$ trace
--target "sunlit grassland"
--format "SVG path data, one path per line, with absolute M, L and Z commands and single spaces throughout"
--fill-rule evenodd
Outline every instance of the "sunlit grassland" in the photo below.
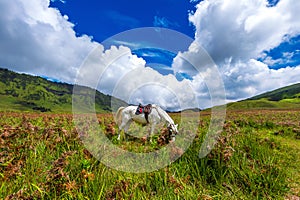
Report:
M 217 139 L 217 143 L 211 152 L 204 158 L 199 158 L 199 151 L 210 123 L 210 113 L 201 113 L 195 138 L 190 146 L 181 157 L 167 167 L 148 173 L 127 173 L 108 168 L 90 154 L 83 144 L 77 131 L 74 126 L 71 114 L 0 113 L 0 199 L 135 199 L 292 199 L 300 196 L 300 112 L 296 110 L 256 110 L 254 111 L 229 111 L 221 133 Z M 167 145 L 162 135 L 166 131 L 162 126 L 153 137 L 153 142 L 146 141 L 140 136 L 129 136 L 127 140 L 117 141 L 117 128 L 110 114 L 98 115 L 98 122 L 100 127 L 113 144 L 120 148 L 134 152 L 150 152 L 162 148 Z M 148 127 L 132 126 L 131 132 L 145 131 Z M 182 123 L 178 130 L 188 130 L 191 125 Z M 171 114 L 172 118 L 177 122 L 180 122 L 180 114 Z M 170 152 L 175 154 L 179 152 Z
M 299 98 L 292 98 L 290 99 L 283 99 L 279 101 L 271 101 L 266 99 L 250 100 L 246 100 L 238 102 L 230 103 L 227 105 L 227 109 L 231 110 L 250 109 L 256 110 L 263 109 L 280 109 L 278 110 L 287 109 L 300 109 L 300 102 Z

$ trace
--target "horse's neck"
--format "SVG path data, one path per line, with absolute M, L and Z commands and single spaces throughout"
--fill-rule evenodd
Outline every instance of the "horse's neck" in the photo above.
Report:
M 174 124 L 174 122 L 170 116 L 162 109 L 160 107 L 156 106 L 156 108 L 160 116 L 166 121 L 170 124 Z

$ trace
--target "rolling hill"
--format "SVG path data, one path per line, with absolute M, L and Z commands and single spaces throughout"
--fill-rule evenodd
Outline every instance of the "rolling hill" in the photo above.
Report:
M 280 101 L 286 99 L 291 99 L 300 98 L 300 83 L 299 83 L 277 89 L 273 91 L 267 92 L 253 97 L 248 100 L 250 100 L 267 99 L 271 101 Z
M 65 83 L 53 82 L 37 76 L 33 76 L 25 74 L 21 74 L 5 69 L 0 68 L 0 111 L 23 111 L 54 112 L 72 112 L 72 101 L 73 85 Z M 101 93 L 90 88 L 82 86 L 76 86 L 80 92 L 81 97 L 80 100 L 83 105 L 92 105 L 95 109 L 97 113 L 111 112 L 111 101 L 114 101 L 114 105 L 124 106 L 126 103 L 120 100 Z M 92 103 L 91 95 L 95 95 L 95 104 Z
M 74 85 L 68 84 L 67 83 L 53 82 L 41 77 L 25 74 L 21 74 L 5 69 L 0 68 L 0 111 L 27 111 L 31 112 L 35 111 L 42 112 L 72 112 L 72 97 Z M 240 101 L 227 104 L 227 110 L 234 110 L 257 109 L 300 109 L 300 83 L 291 85 L 258 95 L 245 100 Z M 81 86 L 76 86 L 79 90 L 81 94 L 80 100 L 82 105 L 91 105 L 90 110 L 92 111 L 95 107 L 96 113 L 105 113 L 111 111 L 111 101 L 116 106 L 124 106 L 128 104 L 123 101 L 112 97 L 99 92 L 87 87 Z M 94 105 L 91 98 L 95 93 L 95 103 Z
M 227 104 L 227 109 L 232 110 L 253 109 L 294 109 L 292 108 L 299 109 L 300 107 L 300 83 L 299 83 L 291 85 L 268 92 L 252 97 L 248 99 L 237 102 Z

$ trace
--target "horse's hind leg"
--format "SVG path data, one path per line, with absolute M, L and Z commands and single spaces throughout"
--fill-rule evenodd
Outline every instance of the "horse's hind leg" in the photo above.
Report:
M 127 133 L 131 124 L 132 120 L 128 120 L 124 128 L 125 137 L 126 141 L 127 139 L 126 135 L 127 137 Z
M 120 140 L 120 135 L 123 129 L 124 129 L 125 123 L 124 125 L 123 121 L 119 127 L 118 132 L 118 136 L 117 140 Z
M 126 135 L 132 121 L 130 120 L 129 120 L 125 122 L 122 122 L 119 128 L 118 134 L 118 138 L 116 139 L 120 140 L 120 134 L 123 129 L 124 129 L 125 136 L 126 138 Z

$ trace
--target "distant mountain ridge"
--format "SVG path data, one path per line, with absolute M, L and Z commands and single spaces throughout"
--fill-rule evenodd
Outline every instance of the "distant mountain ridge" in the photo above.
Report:
M 6 69 L 0 68 L 0 111 L 29 111 L 52 112 L 72 112 L 72 97 L 74 85 L 66 83 L 53 82 L 41 77 L 24 74 L 20 74 Z M 123 106 L 128 104 L 123 101 L 104 94 L 87 87 L 81 86 L 75 86 L 82 92 L 81 99 L 83 105 L 92 105 L 96 112 L 100 113 L 111 112 L 111 103 L 113 100 L 114 105 Z M 95 100 L 91 99 L 91 95 L 95 95 Z

